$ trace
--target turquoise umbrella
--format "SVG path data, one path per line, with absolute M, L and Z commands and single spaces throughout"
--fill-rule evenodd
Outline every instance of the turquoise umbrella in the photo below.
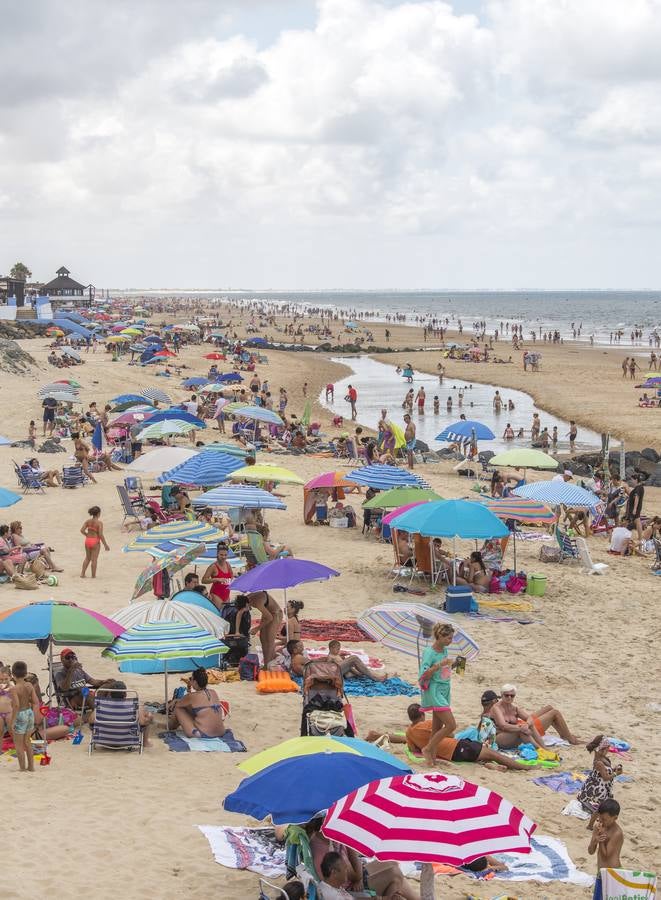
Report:
M 4 488 L 0 488 L 0 508 L 5 508 L 11 506 L 20 501 L 22 497 L 16 493 Z

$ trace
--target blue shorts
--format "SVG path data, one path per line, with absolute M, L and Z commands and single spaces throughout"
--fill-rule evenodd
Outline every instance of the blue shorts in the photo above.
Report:
M 14 726 L 14 733 L 19 734 L 31 734 L 34 729 L 35 723 L 33 710 L 31 709 L 20 709 L 16 716 Z

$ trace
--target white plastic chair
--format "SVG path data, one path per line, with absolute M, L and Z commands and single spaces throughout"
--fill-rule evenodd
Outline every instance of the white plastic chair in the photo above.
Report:
M 578 552 L 579 560 L 582 567 L 589 574 L 604 574 L 609 567 L 607 563 L 593 563 L 586 540 L 581 537 L 576 537 L 576 545 Z

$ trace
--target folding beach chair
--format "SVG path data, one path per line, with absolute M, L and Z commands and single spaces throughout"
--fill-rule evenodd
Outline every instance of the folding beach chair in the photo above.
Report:
M 579 554 L 575 538 L 570 537 L 567 533 L 556 527 L 555 532 L 556 540 L 560 549 L 561 557 L 560 561 L 563 562 L 567 559 L 572 560 L 579 560 Z
M 88 480 L 83 470 L 81 465 L 75 465 L 71 466 L 63 466 L 62 471 L 62 488 L 76 488 L 79 486 L 84 486 Z
M 45 493 L 45 488 L 39 475 L 32 472 L 30 466 L 24 465 L 20 466 L 14 462 L 14 467 L 19 486 L 23 489 L 23 493 L 27 494 L 31 492 L 36 493 Z
M 141 755 L 143 747 L 143 737 L 139 722 L 139 707 L 138 696 L 136 692 L 103 688 L 100 692 L 101 696 L 97 695 L 94 704 L 94 722 L 89 747 L 89 755 L 99 746 L 111 749 L 125 749 L 130 750 L 137 748 Z
M 656 554 L 656 558 L 652 565 L 652 571 L 657 572 L 661 571 L 661 539 L 654 539 L 654 542 Z
M 258 900 L 288 900 L 288 896 L 282 888 L 270 882 L 263 878 L 259 878 L 259 885 L 260 891 Z
M 592 561 L 589 549 L 586 540 L 580 536 L 576 540 L 576 545 L 578 552 L 581 565 L 584 570 L 589 574 L 604 574 L 609 567 L 606 563 L 595 563 Z
M 288 879 L 298 877 L 306 887 L 308 900 L 317 900 L 319 893 L 317 889 L 318 877 L 316 873 L 308 835 L 300 825 L 288 825 L 285 836 L 285 851 L 286 875 Z
M 133 501 L 130 497 L 126 488 L 121 485 L 117 485 L 117 490 L 124 515 L 123 514 L 122 526 L 129 530 L 131 525 L 136 525 L 142 530 L 141 514 L 143 517 L 145 513 L 144 506 L 138 501 Z

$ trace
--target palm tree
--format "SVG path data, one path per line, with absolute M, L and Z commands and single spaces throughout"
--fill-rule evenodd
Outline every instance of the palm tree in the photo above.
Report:
M 21 262 L 17 262 L 12 268 L 10 272 L 10 277 L 20 280 L 27 281 L 32 277 L 32 273 L 26 265 Z

